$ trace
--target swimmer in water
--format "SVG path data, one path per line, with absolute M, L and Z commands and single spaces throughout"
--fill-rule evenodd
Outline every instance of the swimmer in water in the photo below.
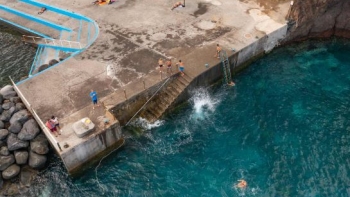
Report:
M 244 180 L 238 180 L 239 182 L 236 186 L 239 188 L 246 188 L 247 184 L 248 183 Z

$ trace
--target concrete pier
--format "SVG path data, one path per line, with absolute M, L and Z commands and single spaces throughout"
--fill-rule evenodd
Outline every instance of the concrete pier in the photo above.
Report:
M 185 72 L 192 80 L 190 87 L 204 86 L 214 82 L 222 77 L 219 60 L 214 56 L 217 43 L 228 53 L 232 69 L 237 70 L 247 62 L 253 58 L 270 51 L 285 37 L 287 30 L 285 18 L 290 5 L 290 1 L 282 1 L 276 4 L 268 0 L 250 0 L 246 1 L 232 0 L 200 0 L 186 1 L 186 8 L 177 8 L 171 11 L 171 7 L 177 1 L 165 0 L 144 1 L 140 0 L 119 0 L 112 4 L 99 6 L 82 0 L 64 1 L 42 0 L 46 4 L 76 12 L 95 20 L 98 25 L 99 33 L 95 42 L 84 51 L 41 73 L 17 84 L 18 90 L 27 102 L 27 106 L 33 113 L 37 114 L 37 120 L 43 122 L 52 115 L 59 116 L 62 127 L 62 134 L 56 138 L 43 126 L 44 130 L 69 172 L 75 171 L 81 166 L 101 153 L 116 144 L 120 144 L 122 136 L 120 126 L 127 122 L 163 80 L 156 68 L 158 58 L 171 58 L 173 63 L 173 70 L 176 70 L 175 64 L 180 58 L 185 64 Z M 49 10 L 43 13 L 40 17 L 71 29 L 76 33 L 83 31 L 87 31 L 88 27 L 81 28 L 79 20 L 60 15 Z M 89 117 L 96 127 L 92 133 L 82 138 L 77 137 L 72 129 L 72 124 L 85 117 Z M 56 39 L 60 33 L 42 26 L 37 26 L 31 22 L 23 22 L 18 16 L 6 19 L 19 23 Z M 0 0 L 1 4 L 36 16 L 40 8 L 31 6 L 21 2 L 10 2 L 6 0 Z M 93 110 L 89 94 L 91 89 L 96 90 L 102 105 Z M 90 36 L 86 33 L 80 39 L 85 40 Z M 186 93 L 178 101 L 186 99 Z M 4 17 L 4 12 L 0 11 L 0 17 Z M 79 40 L 77 36 L 73 36 L 75 40 Z M 64 144 L 69 145 L 65 149 Z M 109 122 L 105 123 L 106 118 Z

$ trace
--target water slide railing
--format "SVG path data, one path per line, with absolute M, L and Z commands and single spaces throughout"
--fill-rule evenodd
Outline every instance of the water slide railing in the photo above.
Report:
M 30 21 L 37 22 L 35 23 L 41 24 L 59 31 L 63 31 L 72 32 L 73 30 L 67 27 L 53 23 L 49 21 L 34 16 L 17 10 L 10 8 L 6 6 L 0 5 L 0 9 L 3 10 L 7 12 L 15 15 L 26 19 Z
M 58 40 L 50 38 L 44 38 L 40 37 L 23 35 L 22 38 L 23 41 L 36 44 L 40 46 L 47 46 L 59 49 L 60 48 L 69 50 L 66 48 L 75 49 L 82 49 L 81 43 L 76 41 L 62 40 Z
M 63 63 L 78 54 L 79 54 L 88 48 L 97 38 L 99 34 L 99 28 L 97 23 L 93 20 L 85 16 L 69 11 L 62 9 L 49 5 L 37 1 L 29 0 L 20 0 L 21 2 L 29 4 L 38 7 L 45 7 L 46 9 L 56 13 L 70 17 L 75 19 L 80 20 L 79 27 L 79 32 L 78 39 L 80 39 L 80 35 L 82 26 L 82 21 L 88 22 L 87 33 L 87 41 L 85 45 L 81 44 L 81 48 L 78 50 L 73 50 L 70 48 L 64 48 L 56 46 L 56 47 L 52 45 L 50 46 L 44 46 L 47 47 L 51 47 L 57 49 L 55 50 L 65 49 L 62 51 L 66 51 L 71 53 L 70 56 L 54 65 L 44 70 L 47 70 L 59 65 Z M 30 78 L 35 77 L 43 72 L 33 73 L 34 72 L 36 68 L 31 67 L 33 68 L 29 69 L 31 70 L 29 74 Z M 17 86 L 18 85 L 24 82 L 29 79 L 29 78 L 27 78 L 17 83 Z M 36 59 L 40 59 L 40 57 L 36 57 Z M 46 38 L 48 38 L 47 35 Z M 73 43 L 73 41 L 70 42 Z

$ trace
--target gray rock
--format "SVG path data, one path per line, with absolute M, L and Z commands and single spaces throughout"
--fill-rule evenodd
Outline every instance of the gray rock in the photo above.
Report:
M 22 128 L 22 124 L 20 122 L 16 121 L 12 123 L 9 128 L 8 127 L 9 132 L 14 133 L 16 134 L 20 132 Z
M 39 127 L 37 123 L 34 119 L 31 119 L 24 123 L 24 124 L 21 130 L 18 134 L 18 138 L 21 140 L 31 140 L 35 138 L 40 132 L 40 131 Z
M 23 109 L 26 109 L 25 105 L 22 103 L 16 103 L 15 108 L 16 106 L 16 111 L 19 111 Z
M 0 149 L 0 155 L 4 156 L 8 156 L 10 153 L 7 147 L 8 146 L 2 146 Z
M 7 139 L 7 144 L 9 151 L 12 151 L 17 150 L 23 148 L 27 148 L 29 146 L 29 142 L 27 141 L 23 141 L 17 138 L 17 135 L 16 135 L 12 133 L 10 133 Z
M 29 166 L 35 169 L 40 169 L 44 167 L 47 160 L 47 157 L 44 155 L 40 155 L 35 153 L 31 151 L 30 150 L 29 157 Z
M 8 183 L 11 185 L 7 186 L 4 186 L 4 190 L 6 190 L 2 193 L 6 196 L 15 196 L 20 194 L 18 184 L 16 183 Z M 5 185 L 9 185 L 7 184 L 5 183 Z M 8 189 L 5 189 L 6 188 Z
M 6 169 L 8 167 L 15 162 L 15 159 L 13 155 L 11 154 L 8 156 L 0 156 L 0 171 L 2 171 Z
M 4 128 L 4 124 L 0 119 L 0 129 L 3 129 Z
M 3 140 L 8 136 L 9 132 L 7 129 L 0 129 L 0 140 Z
M 18 111 L 15 106 L 13 106 L 8 110 L 11 115 L 11 116 L 16 112 Z
M 14 106 L 15 106 L 15 104 L 11 102 L 7 102 L 3 104 L 2 103 L 2 108 L 5 110 L 7 110 Z
M 38 172 L 32 169 L 28 166 L 23 166 L 25 167 L 22 167 L 20 174 L 20 181 L 21 185 L 26 187 L 30 187 L 31 183 L 34 179 L 35 175 L 36 176 L 37 173 Z
M 12 97 L 11 96 L 10 101 L 14 103 L 18 103 L 22 102 L 20 97 Z
M 20 151 L 16 151 L 14 152 L 15 160 L 18 165 L 22 165 L 27 163 L 29 155 L 29 153 L 27 151 L 23 150 L 18 150 Z
M 49 150 L 48 143 L 48 141 L 45 135 L 41 133 L 37 137 L 30 141 L 30 150 L 38 154 L 47 154 Z
M 1 140 L 0 141 L 0 147 L 5 146 L 6 146 L 6 142 L 5 142 Z
M 3 187 L 3 183 L 4 183 L 1 175 L 0 178 L 0 191 Z
M 11 118 L 11 112 L 10 114 L 9 110 L 4 110 L 1 115 L 0 118 L 1 121 L 6 121 L 6 122 L 10 120 Z
M 20 167 L 18 165 L 14 164 L 10 166 L 2 172 L 2 175 L 3 179 L 8 180 L 13 178 L 17 176 L 20 172 Z
M 24 110 L 21 110 L 17 112 L 14 114 L 13 115 L 10 120 L 11 125 L 14 121 L 18 121 L 22 124 L 23 124 L 28 120 L 31 115 L 26 109 L 22 109 Z
M 0 95 L 1 93 L 4 99 L 8 99 L 17 95 L 17 94 L 14 90 L 12 86 L 8 85 L 4 87 L 0 90 Z

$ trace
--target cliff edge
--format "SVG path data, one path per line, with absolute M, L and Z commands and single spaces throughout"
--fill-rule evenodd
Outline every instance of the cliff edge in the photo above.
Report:
M 338 36 L 348 38 L 350 38 L 350 1 L 348 0 L 295 0 L 292 4 L 287 18 L 289 22 L 287 41 L 297 41 L 304 40 L 308 38 L 323 38 L 333 36 Z

